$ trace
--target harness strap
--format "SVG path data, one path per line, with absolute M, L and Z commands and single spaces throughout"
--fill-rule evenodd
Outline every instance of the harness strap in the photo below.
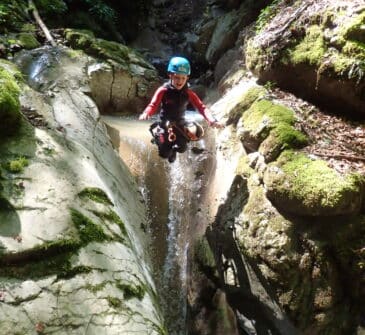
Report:
M 185 131 L 174 122 L 168 122 L 166 125 L 169 133 L 170 135 L 170 132 L 174 134 L 173 136 L 174 136 L 172 141 L 175 141 L 176 139 L 176 134 L 174 133 L 174 129 L 177 129 L 183 137 L 189 141 L 190 141 L 190 139 L 187 135 Z

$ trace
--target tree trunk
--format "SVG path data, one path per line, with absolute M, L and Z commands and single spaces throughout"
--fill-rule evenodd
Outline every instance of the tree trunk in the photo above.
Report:
M 50 32 L 42 20 L 37 9 L 35 4 L 34 4 L 33 0 L 28 0 L 29 5 L 29 9 L 31 10 L 35 20 L 40 27 L 44 33 L 46 38 L 51 44 L 52 46 L 56 46 L 57 45 L 52 36 Z

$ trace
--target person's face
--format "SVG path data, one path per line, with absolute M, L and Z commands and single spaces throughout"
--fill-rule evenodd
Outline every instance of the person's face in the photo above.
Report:
M 188 79 L 188 77 L 187 75 L 171 73 L 170 76 L 171 82 L 174 87 L 179 90 L 183 88 L 186 83 Z

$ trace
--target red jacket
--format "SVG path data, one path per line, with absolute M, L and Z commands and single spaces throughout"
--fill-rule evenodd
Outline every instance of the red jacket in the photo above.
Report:
M 216 121 L 207 108 L 202 102 L 195 92 L 193 91 L 186 85 L 180 90 L 177 89 L 168 82 L 157 89 L 148 105 L 144 111 L 149 117 L 155 114 L 161 105 L 160 117 L 162 121 L 174 121 L 178 122 L 184 120 L 184 114 L 189 103 L 191 103 L 208 122 L 210 124 Z

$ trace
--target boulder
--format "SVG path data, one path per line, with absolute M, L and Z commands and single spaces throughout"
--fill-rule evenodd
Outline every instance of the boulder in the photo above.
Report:
M 101 61 L 88 67 L 88 72 L 90 79 L 90 83 L 91 95 L 102 114 L 131 114 L 141 112 L 147 103 L 159 83 L 156 69 L 141 56 L 126 46 L 119 43 L 96 38 L 88 31 L 78 31 L 66 29 L 65 36 L 72 48 L 81 50 Z
M 364 178 L 357 174 L 341 175 L 327 165 L 327 163 L 321 160 L 308 158 L 304 153 L 288 151 L 284 151 L 275 162 L 269 164 L 264 174 L 263 180 L 265 185 L 267 197 L 279 209 L 284 212 L 294 214 L 300 216 L 325 216 L 348 215 L 354 215 L 360 212 L 364 198 L 363 189 Z
M 364 34 L 365 13 L 363 11 L 363 2 L 358 0 L 339 4 L 335 2 L 324 1 L 295 3 L 290 6 L 277 4 L 270 7 L 272 15 L 260 17 L 260 29 L 253 38 L 248 41 L 246 52 L 246 62 L 248 66 L 259 78 L 261 82 L 273 81 L 280 87 L 295 94 L 304 99 L 317 103 L 327 110 L 349 115 L 356 118 L 365 118 L 365 87 L 364 64 L 365 59 Z

